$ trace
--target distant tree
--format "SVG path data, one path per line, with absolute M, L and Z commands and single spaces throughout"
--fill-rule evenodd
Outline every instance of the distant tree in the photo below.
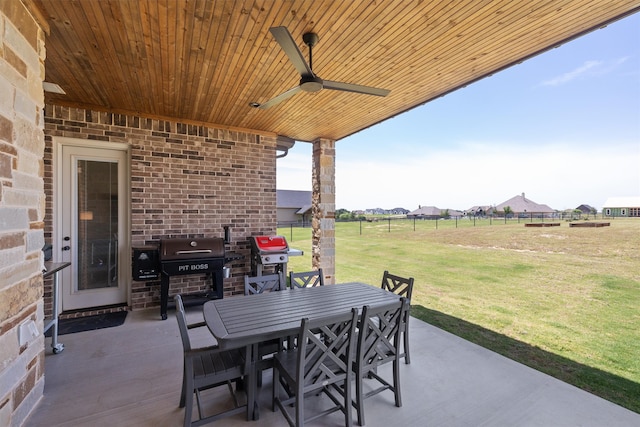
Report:
M 509 206 L 505 206 L 504 209 L 504 213 L 505 217 L 508 217 L 513 215 L 513 211 L 511 207 Z
M 340 218 L 343 214 L 347 214 L 351 213 L 346 209 L 343 208 L 336 210 L 336 218 Z
M 445 218 L 450 218 L 450 216 L 449 209 L 446 209 L 440 213 L 440 215 L 441 217 L 447 219 Z

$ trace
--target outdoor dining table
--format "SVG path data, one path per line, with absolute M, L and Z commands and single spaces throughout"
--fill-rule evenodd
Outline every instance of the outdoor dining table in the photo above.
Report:
M 260 417 L 256 397 L 257 391 L 257 348 L 259 343 L 271 339 L 288 337 L 298 332 L 302 318 L 313 319 L 346 312 L 353 307 L 361 308 L 365 305 L 375 305 L 397 301 L 399 297 L 391 292 L 363 283 L 354 282 L 341 284 L 321 286 L 213 300 L 205 303 L 203 309 L 205 322 L 217 341 L 220 348 L 227 349 L 246 347 L 245 372 L 249 373 L 245 386 L 247 394 L 247 420 L 256 420 Z

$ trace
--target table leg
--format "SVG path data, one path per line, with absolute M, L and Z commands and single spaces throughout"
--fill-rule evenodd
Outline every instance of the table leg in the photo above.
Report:
M 250 421 L 259 419 L 259 414 L 258 403 L 256 398 L 257 392 L 257 364 L 255 359 L 258 353 L 258 344 L 251 345 L 247 345 L 245 349 L 245 370 L 246 376 L 245 387 L 247 395 L 247 420 Z
M 58 319 L 59 315 L 58 308 L 59 283 L 58 280 L 59 270 L 53 275 L 53 285 L 52 292 L 53 296 L 52 300 L 53 302 L 52 313 L 53 317 L 52 332 L 52 341 L 51 345 L 53 353 L 56 354 L 62 352 L 64 349 L 64 345 L 58 342 L 58 334 L 59 330 Z
M 161 274 L 160 299 L 161 301 L 160 308 L 161 319 L 166 321 L 167 317 L 168 296 L 169 290 L 169 276 L 163 273 Z

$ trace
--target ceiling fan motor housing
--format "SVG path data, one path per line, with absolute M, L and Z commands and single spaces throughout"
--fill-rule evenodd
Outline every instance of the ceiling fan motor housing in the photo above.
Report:
M 320 91 L 323 87 L 323 80 L 317 76 L 309 75 L 303 75 L 300 81 L 300 87 L 303 91 L 308 92 L 316 92 Z

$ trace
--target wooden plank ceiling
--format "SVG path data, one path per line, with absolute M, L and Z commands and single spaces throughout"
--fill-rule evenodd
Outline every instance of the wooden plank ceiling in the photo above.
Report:
M 59 84 L 67 95 L 46 94 L 46 101 L 58 104 L 258 130 L 307 141 L 321 137 L 337 140 L 422 104 L 589 31 L 640 10 L 640 0 L 573 0 L 419 1 L 249 0 L 245 1 L 217 0 L 33 0 L 51 26 L 46 41 L 46 81 Z M 299 84 L 300 76 L 268 29 L 275 26 L 286 26 L 308 61 L 308 49 L 301 40 L 305 32 L 316 32 L 321 40 L 313 50 L 313 67 L 315 74 L 325 79 L 390 89 L 387 98 L 324 89 L 316 93 L 302 92 L 267 110 L 252 108 L 250 102 L 262 103 Z

